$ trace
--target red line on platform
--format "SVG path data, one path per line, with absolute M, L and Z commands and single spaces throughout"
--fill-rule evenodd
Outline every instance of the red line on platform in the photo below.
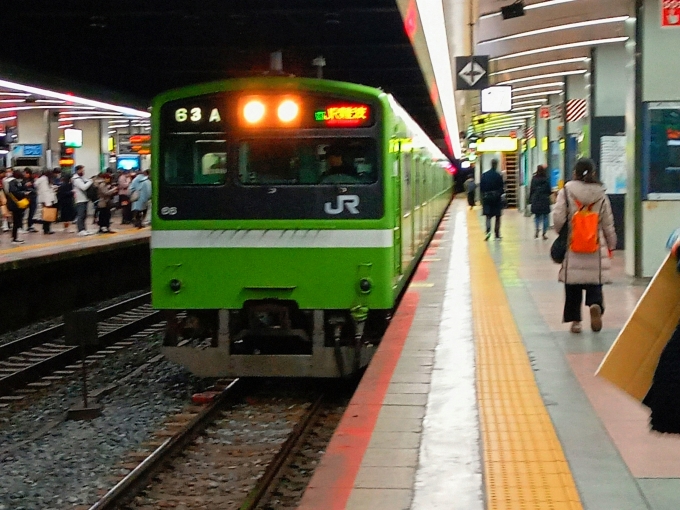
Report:
M 369 443 L 393 373 L 399 359 L 414 317 L 419 299 L 419 292 L 407 291 L 404 296 L 378 349 L 364 375 L 331 441 L 304 494 L 298 510 L 343 510 L 346 506 L 364 455 Z

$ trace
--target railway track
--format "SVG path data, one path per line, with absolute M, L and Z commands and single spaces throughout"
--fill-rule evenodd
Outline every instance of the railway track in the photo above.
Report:
M 159 445 L 153 451 L 133 452 L 129 459 L 135 459 L 135 465 L 123 464 L 131 471 L 89 510 L 106 510 L 120 508 L 143 510 L 181 504 L 188 508 L 217 508 L 247 510 L 266 508 L 268 499 L 281 496 L 282 470 L 290 470 L 291 459 L 300 454 L 301 446 L 324 412 L 324 397 L 317 392 L 311 397 L 270 396 L 266 397 L 251 396 L 251 382 L 238 379 L 225 384 L 213 402 L 200 409 L 186 410 L 166 422 L 159 436 L 170 435 L 163 440 L 149 443 Z M 314 445 L 317 454 L 324 449 Z M 172 468 L 163 470 L 171 463 Z
M 0 346 L 0 396 L 10 395 L 17 390 L 79 360 L 82 355 L 80 347 L 65 344 L 63 339 L 64 327 L 62 323 Z M 90 350 L 86 350 L 86 355 L 111 345 L 160 320 L 160 312 L 151 309 L 149 292 L 102 309 L 97 311 L 98 323 L 98 345 Z

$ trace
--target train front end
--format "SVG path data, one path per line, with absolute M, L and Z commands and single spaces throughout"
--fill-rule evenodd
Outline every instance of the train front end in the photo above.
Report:
M 339 377 L 352 374 L 368 363 L 395 300 L 394 216 L 386 214 L 394 200 L 390 188 L 383 118 L 384 99 L 373 89 L 317 80 L 278 78 L 228 81 L 166 93 L 154 102 L 154 181 L 152 245 L 152 291 L 154 307 L 169 311 L 164 355 L 202 376 L 262 376 Z

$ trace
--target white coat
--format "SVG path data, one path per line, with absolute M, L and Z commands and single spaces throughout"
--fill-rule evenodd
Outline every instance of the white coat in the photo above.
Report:
M 37 206 L 33 218 L 37 220 L 42 219 L 42 211 L 43 205 L 48 206 L 53 206 L 56 204 L 57 200 L 56 194 L 46 175 L 43 175 L 34 181 L 34 186 L 37 196 L 36 200 Z
M 576 253 L 567 248 L 566 255 L 559 272 L 559 281 L 569 284 L 601 284 L 611 282 L 610 272 L 611 262 L 609 251 L 615 249 L 617 241 L 614 225 L 613 215 L 610 202 L 606 195 L 604 186 L 598 183 L 586 183 L 582 181 L 574 180 L 566 183 L 563 189 L 559 191 L 553 213 L 554 228 L 558 233 L 566 221 L 571 225 L 571 218 L 577 210 L 576 199 L 584 206 L 595 204 L 593 210 L 599 211 L 600 216 L 599 233 L 599 239 L 600 251 L 593 253 Z M 567 212 L 567 196 L 568 198 L 568 215 Z

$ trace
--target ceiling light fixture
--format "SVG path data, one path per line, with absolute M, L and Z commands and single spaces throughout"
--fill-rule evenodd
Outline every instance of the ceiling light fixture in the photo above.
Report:
M 149 118 L 151 114 L 149 112 L 88 99 L 73 95 L 61 93 L 49 90 L 8 81 L 6 80 L 0 80 L 0 87 L 19 90 L 30 94 L 36 94 L 57 99 L 61 99 L 67 102 L 75 103 L 110 110 L 137 117 Z
M 528 81 L 559 76 L 566 76 L 571 75 L 582 74 L 586 73 L 586 70 L 576 70 L 574 71 L 565 71 L 553 73 L 549 73 L 541 75 L 535 75 L 527 77 L 513 79 L 497 83 L 496 85 L 506 84 L 517 83 Z
M 606 38 L 575 42 L 552 46 L 523 51 L 491 58 L 490 61 L 497 61 L 511 58 L 515 58 L 547 52 L 580 47 L 623 42 L 630 38 L 626 36 L 622 36 L 620 37 Z
M 514 102 L 512 104 L 512 108 L 515 109 L 515 106 L 524 105 L 534 104 L 539 103 L 543 103 L 549 101 L 545 98 L 541 98 L 543 99 L 537 99 L 524 101 Z
M 547 1 L 538 3 L 526 6 L 524 6 L 524 10 L 532 10 L 537 8 L 554 6 L 559 4 L 571 2 L 576 0 L 549 0 Z M 485 14 L 479 17 L 480 20 L 488 19 L 502 14 L 499 12 L 495 12 L 493 13 Z
M 518 99 L 533 97 L 538 97 L 548 95 L 556 94 L 560 94 L 563 90 L 548 90 L 550 91 L 538 92 L 513 96 L 513 100 Z
M 478 42 L 477 45 L 501 42 L 504 41 L 559 31 L 590 26 L 613 23 L 622 22 L 628 19 L 628 15 L 607 18 L 603 18 L 549 27 L 519 33 Z
M 558 82 L 551 82 L 542 84 L 525 86 L 523 87 L 513 87 L 513 92 L 528 90 L 533 90 L 543 88 L 547 88 L 555 86 L 563 87 L 564 83 L 560 81 Z
M 445 16 L 442 2 L 432 2 L 428 0 L 416 0 L 424 35 L 432 63 L 437 88 L 444 118 L 447 128 L 447 139 L 455 158 L 461 158 L 461 150 L 458 126 L 453 80 L 451 70 L 451 60 L 448 48 L 448 37 L 445 24 Z
M 509 68 L 498 72 L 490 73 L 490 76 L 492 76 L 521 71 L 551 66 L 564 64 L 584 62 L 589 59 L 586 57 L 574 57 L 576 58 L 571 58 L 551 61 L 522 66 L 513 68 Z

